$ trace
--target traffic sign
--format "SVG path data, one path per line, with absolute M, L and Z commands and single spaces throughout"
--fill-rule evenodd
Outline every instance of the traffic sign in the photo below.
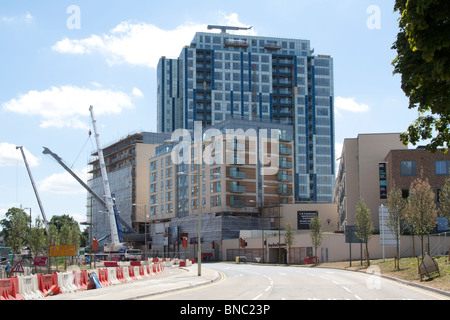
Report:
M 12 272 L 24 273 L 24 270 L 22 265 L 20 261 L 12 268 Z
M 50 246 L 49 255 L 50 257 L 67 256 L 76 256 L 76 252 L 75 245 L 52 245 L 54 246 Z

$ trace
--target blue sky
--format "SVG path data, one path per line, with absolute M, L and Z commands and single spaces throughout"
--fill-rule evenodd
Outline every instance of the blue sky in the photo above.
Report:
M 31 208 L 33 217 L 41 215 L 20 153 L 14 146 L 24 147 L 48 220 L 54 215 L 70 214 L 78 221 L 86 221 L 86 191 L 50 157 L 42 154 L 43 146 L 48 147 L 81 175 L 85 172 L 90 153 L 95 149 L 95 141 L 87 139 L 90 126 L 89 105 L 94 105 L 102 144 L 107 145 L 135 131 L 156 131 L 156 65 L 160 56 L 177 57 L 183 46 L 190 43 L 196 31 L 205 31 L 208 24 L 252 26 L 251 34 L 310 40 L 316 54 L 332 55 L 334 62 L 336 140 L 337 156 L 345 138 L 354 138 L 360 133 L 404 132 L 416 116 L 415 112 L 407 109 L 408 102 L 400 87 L 400 77 L 392 75 L 392 61 L 396 53 L 390 49 L 398 33 L 397 23 L 398 15 L 393 12 L 394 0 L 355 0 L 207 1 L 144 1 L 140 0 L 114 1 L 62 1 L 0 0 L 0 220 L 11 206 Z

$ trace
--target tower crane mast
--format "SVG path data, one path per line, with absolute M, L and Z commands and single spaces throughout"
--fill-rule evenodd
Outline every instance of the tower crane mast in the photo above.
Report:
M 105 201 L 107 205 L 107 209 L 109 217 L 111 247 L 105 246 L 105 251 L 115 252 L 123 250 L 125 247 L 120 238 L 119 237 L 119 232 L 117 218 L 118 214 L 117 209 L 114 204 L 106 169 L 106 165 L 104 159 L 103 152 L 101 146 L 95 118 L 93 108 L 91 105 L 89 109 L 90 110 L 93 126 L 96 141 L 98 152 L 99 163 L 101 172 L 105 196 Z

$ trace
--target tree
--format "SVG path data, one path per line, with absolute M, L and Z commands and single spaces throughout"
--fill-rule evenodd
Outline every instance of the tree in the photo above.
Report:
M 11 208 L 5 213 L 6 219 L 2 219 L 0 223 L 3 227 L 2 234 L 5 238 L 7 246 L 11 247 L 11 251 L 13 254 L 13 259 L 15 253 L 19 253 L 21 248 L 26 245 L 27 241 L 28 216 L 26 214 L 22 209 L 16 208 Z
M 437 210 L 435 202 L 435 195 L 428 182 L 428 180 L 418 177 L 411 183 L 408 201 L 407 219 L 414 233 L 420 237 L 421 241 L 421 247 L 422 259 L 424 256 L 424 247 L 423 242 L 424 236 L 428 235 L 432 229 L 436 226 L 437 220 Z
M 294 242 L 295 241 L 294 232 L 293 232 L 291 224 L 288 222 L 286 226 L 286 231 L 284 235 L 284 239 L 287 247 L 287 262 L 289 265 L 290 261 L 289 257 L 290 255 L 290 249 Z
M 321 244 L 323 237 L 321 230 L 321 228 L 322 222 L 317 213 L 311 220 L 310 225 L 310 233 L 312 244 L 315 250 L 315 255 L 317 258 L 317 249 Z
M 418 117 L 414 123 L 409 126 L 408 130 L 401 135 L 401 139 L 404 144 L 412 143 L 414 145 L 421 140 L 432 139 L 426 148 L 431 151 L 435 151 L 442 146 L 445 153 L 448 149 L 448 143 L 450 139 L 450 41 L 450 0 L 424 0 L 418 1 L 396 0 L 394 10 L 400 14 L 399 23 L 400 30 L 392 49 L 397 50 L 397 57 L 393 60 L 394 74 L 401 74 L 402 89 L 409 99 L 409 109 L 417 108 L 419 113 Z M 436 136 L 432 137 L 435 131 Z
M 401 232 L 401 223 L 404 218 L 405 214 L 406 201 L 402 196 L 402 190 L 394 184 L 392 190 L 389 191 L 387 195 L 387 201 L 386 205 L 388 209 L 389 214 L 386 223 L 387 227 L 393 232 L 397 244 L 396 249 L 397 250 L 396 257 L 395 266 L 398 270 L 399 268 L 400 251 L 399 244 Z
M 30 245 L 30 250 L 33 256 L 36 257 L 43 252 L 44 248 L 46 245 L 46 240 L 45 229 L 43 225 L 43 221 L 41 219 L 37 218 L 35 221 L 35 226 L 31 228 L 30 233 L 30 237 L 29 241 Z M 36 270 L 37 272 L 37 268 L 36 266 Z
M 447 178 L 444 185 L 443 186 L 439 193 L 439 204 L 440 202 L 439 208 L 440 216 L 442 217 L 446 217 L 450 219 L 450 178 Z
M 356 221 L 355 223 L 356 227 L 356 235 L 361 241 L 365 243 L 366 248 L 366 252 L 367 266 L 370 267 L 370 258 L 368 248 L 368 243 L 370 239 L 373 234 L 374 229 L 373 224 L 371 218 L 370 210 L 367 206 L 361 197 L 356 206 L 356 217 L 355 215 Z

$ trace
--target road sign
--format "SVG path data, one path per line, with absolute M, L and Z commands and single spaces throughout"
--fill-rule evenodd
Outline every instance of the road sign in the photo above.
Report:
M 12 268 L 12 272 L 24 273 L 24 270 L 22 265 L 20 261 Z
M 50 246 L 49 255 L 50 257 L 67 256 L 76 256 L 76 252 L 75 245 L 52 245 L 54 246 Z

